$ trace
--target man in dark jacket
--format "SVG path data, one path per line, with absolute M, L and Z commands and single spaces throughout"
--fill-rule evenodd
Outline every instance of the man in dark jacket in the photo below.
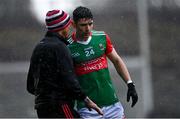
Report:
M 74 72 L 73 65 L 70 52 L 68 48 L 66 47 L 67 43 L 66 38 L 68 37 L 69 29 L 71 22 L 71 20 L 68 14 L 61 10 L 51 10 L 46 15 L 46 26 L 48 30 L 45 36 L 36 46 L 34 50 L 31 58 L 29 70 L 27 80 L 27 89 L 29 93 L 35 95 L 35 109 L 37 110 L 37 114 L 39 118 L 79 118 L 79 114 L 73 109 L 74 105 L 74 100 L 78 100 L 83 101 L 89 109 L 92 108 L 96 110 L 100 115 L 102 112 L 98 106 L 92 101 L 83 93 L 77 80 Z

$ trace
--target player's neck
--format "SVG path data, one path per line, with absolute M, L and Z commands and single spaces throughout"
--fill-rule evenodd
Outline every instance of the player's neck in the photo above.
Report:
M 76 33 L 76 40 L 79 41 L 87 41 L 89 37 L 85 37 Z
M 76 40 L 81 41 L 86 41 L 90 38 L 88 37 L 91 37 L 92 33 L 90 31 L 90 33 L 85 35 L 81 33 L 76 32 L 75 34 Z

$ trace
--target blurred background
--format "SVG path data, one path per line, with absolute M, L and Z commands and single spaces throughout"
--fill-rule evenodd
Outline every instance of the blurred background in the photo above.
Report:
M 127 85 L 126 85 L 117 74 L 111 62 L 109 66 L 119 98 L 125 109 L 126 118 L 176 118 L 180 117 L 180 89 L 178 77 L 180 77 L 180 53 L 179 55 L 180 47 L 178 47 L 180 35 L 180 0 L 97 0 L 18 0 L 1 0 L 0 3 L 0 79 L 0 118 L 20 118 L 25 117 L 37 118 L 34 108 L 34 96 L 30 95 L 26 90 L 26 79 L 29 66 L 29 62 L 33 49 L 38 41 L 42 39 L 46 31 L 44 24 L 45 15 L 48 10 L 55 9 L 63 9 L 72 15 L 72 10 L 80 5 L 89 7 L 94 15 L 94 25 L 96 30 L 103 30 L 110 36 L 116 50 L 124 60 L 136 85 L 139 96 L 139 100 L 137 104 L 134 108 L 130 108 L 130 103 L 126 102 Z

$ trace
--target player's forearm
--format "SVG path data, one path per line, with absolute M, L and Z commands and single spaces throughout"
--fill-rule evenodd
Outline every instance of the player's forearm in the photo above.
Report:
M 115 49 L 113 49 L 113 51 L 111 53 L 107 54 L 107 56 L 111 61 L 114 65 L 116 69 L 116 70 L 118 73 L 122 78 L 125 82 L 125 83 L 129 83 L 130 80 L 132 83 L 130 75 L 126 66 L 123 60 L 122 59 L 117 53 Z
M 113 63 L 116 69 L 116 70 L 118 73 L 122 78 L 125 82 L 126 83 L 128 83 L 132 82 L 129 72 L 125 64 L 121 58 L 119 56 L 118 60 L 117 60 Z

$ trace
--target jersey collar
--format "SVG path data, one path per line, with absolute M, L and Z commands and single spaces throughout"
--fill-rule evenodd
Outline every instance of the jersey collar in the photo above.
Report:
M 81 41 L 76 38 L 76 34 L 75 31 L 72 35 L 72 38 L 75 42 L 86 45 L 89 44 L 90 40 L 91 42 L 92 36 L 92 32 L 91 34 L 86 41 Z

